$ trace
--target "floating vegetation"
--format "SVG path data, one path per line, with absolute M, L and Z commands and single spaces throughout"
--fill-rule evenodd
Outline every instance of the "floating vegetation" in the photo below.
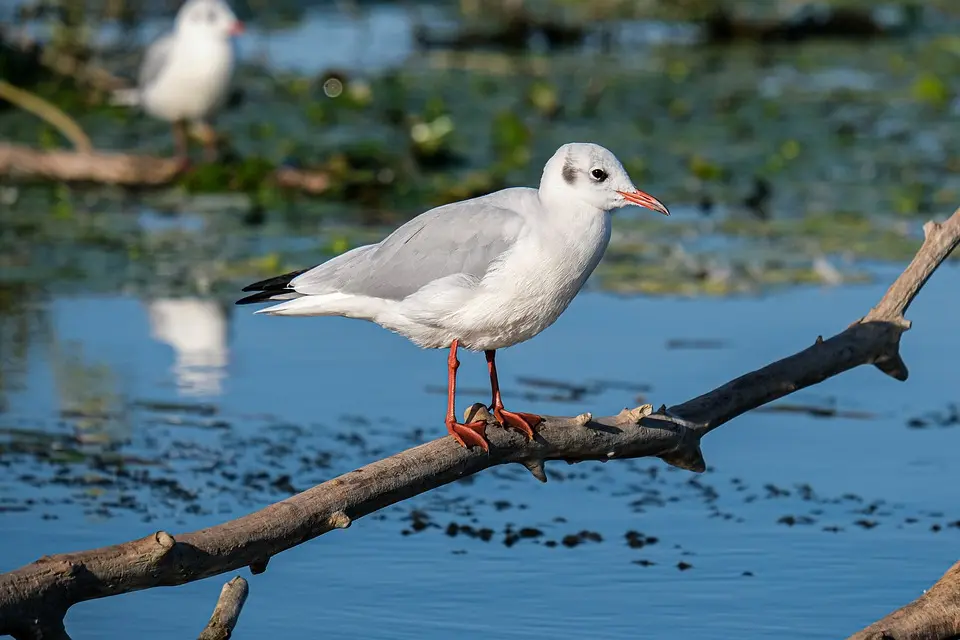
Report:
M 422 441 L 423 432 L 364 418 L 363 435 L 281 422 L 270 416 L 237 416 L 209 404 L 134 400 L 129 418 L 141 427 L 111 440 L 84 442 L 76 428 L 60 423 L 6 417 L 0 428 L 0 459 L 5 470 L 22 488 L 15 493 L 0 492 L 0 512 L 37 512 L 47 519 L 66 517 L 75 510 L 101 518 L 136 516 L 145 522 L 241 511 L 288 496 L 403 446 L 406 440 Z M 854 494 L 823 495 L 806 482 L 789 486 L 755 484 L 712 470 L 694 478 L 648 461 L 636 460 L 613 465 L 578 465 L 570 472 L 555 464 L 550 469 L 551 482 L 575 482 L 579 491 L 602 492 L 628 512 L 643 513 L 679 502 L 703 510 L 704 516 L 741 524 L 759 518 L 790 528 L 810 528 L 835 534 L 879 527 L 924 527 L 932 533 L 960 530 L 960 519 L 941 512 L 924 512 Z M 389 522 L 401 536 L 440 535 L 467 543 L 571 549 L 592 544 L 618 544 L 646 556 L 629 560 L 641 566 L 691 564 L 686 558 L 696 554 L 675 544 L 663 544 L 664 535 L 633 529 L 599 531 L 575 525 L 575 514 L 548 516 L 542 508 L 506 499 L 517 495 L 512 484 L 529 482 L 523 471 L 505 467 L 394 506 L 370 517 Z M 181 418 L 204 419 L 217 415 L 222 422 L 216 430 Z M 489 490 L 477 491 L 465 485 L 490 482 Z M 833 417 L 868 417 L 846 416 L 840 410 Z M 337 421 L 348 424 L 349 415 Z
M 302 267 L 383 236 L 391 227 L 426 208 L 517 184 L 537 184 L 542 160 L 569 139 L 594 140 L 616 150 L 637 183 L 680 213 L 666 221 L 627 211 L 616 217 L 613 243 L 592 284 L 612 292 L 657 295 L 739 295 L 792 285 L 835 285 L 869 280 L 868 261 L 909 259 L 921 239 L 915 216 L 949 209 L 960 196 L 960 175 L 948 151 L 960 143 L 949 105 L 960 88 L 955 79 L 956 43 L 944 35 L 924 41 L 914 56 L 897 37 L 858 42 L 813 41 L 758 57 L 749 47 L 729 46 L 721 54 L 686 41 L 651 47 L 641 66 L 614 41 L 600 65 L 578 45 L 547 56 L 465 52 L 457 57 L 431 56 L 374 73 L 335 69 L 296 73 L 249 62 L 239 70 L 237 85 L 242 95 L 223 116 L 222 162 L 194 166 L 163 191 L 133 194 L 119 189 L 9 184 L 0 195 L 13 212 L 0 231 L 0 247 L 17 262 L 3 273 L 9 279 L 40 269 L 55 280 L 80 279 L 104 291 L 127 286 L 232 288 L 233 284 L 277 269 Z M 33 90 L 69 111 L 98 148 L 129 148 L 163 154 L 170 145 L 167 128 L 136 112 L 71 97 L 84 89 L 73 84 L 39 83 Z M 614 19 L 651 17 L 702 22 L 711 15 L 711 3 L 680 8 L 664 3 L 603 3 L 603 9 L 536 1 L 517 5 L 527 33 L 548 30 L 548 23 L 600 20 L 588 30 Z M 0 138 L 38 147 L 60 144 L 44 122 L 8 108 L 0 114 Z M 200 226 L 146 231 L 131 210 L 174 212 Z M 284 168 L 310 170 L 323 177 L 321 190 L 286 189 L 276 177 Z M 758 4 L 757 20 L 804 20 L 804 10 L 787 15 Z M 454 16 L 473 29 L 499 9 L 486 6 L 476 14 Z M 923 30 L 927 20 L 904 14 L 892 22 Z M 856 13 L 877 20 L 869 4 L 859 4 Z M 17 250 L 27 238 L 37 250 L 28 253 Z M 171 274 L 158 286 L 152 275 Z

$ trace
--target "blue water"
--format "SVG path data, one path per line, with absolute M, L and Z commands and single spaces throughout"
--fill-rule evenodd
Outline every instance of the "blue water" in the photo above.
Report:
M 909 311 L 915 327 L 903 337 L 903 355 L 912 372 L 908 383 L 898 383 L 865 366 L 787 400 L 868 413 L 873 417 L 824 419 L 789 413 L 750 413 L 712 433 L 703 444 L 710 472 L 698 477 L 652 460 L 548 466 L 551 482 L 541 486 L 521 470 L 498 469 L 388 510 L 384 519 L 370 517 L 273 558 L 265 575 L 249 576 L 251 592 L 235 638 L 327 636 L 377 638 L 528 637 L 532 631 L 547 637 L 833 638 L 855 630 L 916 597 L 956 560 L 958 513 L 954 493 L 960 474 L 954 460 L 960 428 L 909 429 L 907 420 L 955 403 L 956 295 L 960 272 L 944 266 Z M 275 437 L 274 424 L 299 425 L 293 445 L 334 452 L 330 469 L 306 469 L 291 455 L 275 463 L 300 489 L 411 444 L 410 429 L 421 426 L 424 439 L 441 436 L 444 398 L 429 389 L 444 384 L 445 354 L 421 350 L 371 324 L 348 320 L 264 318 L 213 299 L 160 300 L 77 296 L 41 301 L 61 351 L 67 345 L 104 369 L 112 394 L 128 405 L 138 399 L 210 403 L 232 427 L 218 432 L 151 423 L 133 412 L 125 423 L 131 448 L 148 432 L 158 448 L 172 447 L 189 459 L 192 444 Z M 502 352 L 499 361 L 507 406 L 550 414 L 610 414 L 638 403 L 633 391 L 615 387 L 575 402 L 522 399 L 521 377 L 544 377 L 571 382 L 611 380 L 652 386 L 645 398 L 656 405 L 677 403 L 842 329 L 873 306 L 898 270 L 888 267 L 878 272 L 878 284 L 852 288 L 806 289 L 755 298 L 678 300 L 582 294 L 556 324 L 533 341 Z M 198 474 L 199 502 L 218 505 L 208 514 L 149 504 L 152 520 L 115 510 L 110 518 L 69 506 L 57 507 L 58 520 L 42 520 L 43 507 L 0 514 L 0 570 L 10 570 L 45 554 L 95 547 L 146 535 L 161 527 L 174 533 L 212 525 L 283 497 L 262 495 L 244 499 L 206 489 Z M 142 638 L 190 637 L 202 628 L 228 575 L 180 587 L 159 589 L 77 605 L 66 622 L 73 637 L 126 638 L 134 628 Z M 66 394 L 49 341 L 32 344 L 21 383 L 10 394 L 2 422 L 42 424 L 55 432 Z M 462 354 L 460 407 L 487 397 L 470 395 L 486 384 L 482 356 Z M 490 542 L 443 534 L 448 522 L 471 522 L 497 531 Z M 544 537 L 504 546 L 502 530 L 506 523 L 542 529 Z M 423 509 L 439 527 L 401 536 L 412 508 Z M 572 548 L 541 544 L 585 529 L 604 537 Z M 721 339 L 721 349 L 667 349 L 668 339 Z M 632 550 L 623 540 L 628 529 L 659 538 L 658 543 Z M 363 434 L 366 448 L 336 448 L 337 435 Z M 822 500 L 804 501 L 794 486 L 807 482 Z M 786 516 L 809 516 L 815 523 L 790 527 L 777 521 Z M 238 470 L 265 464 L 253 448 L 253 457 L 232 464 Z M 715 489 L 718 498 L 706 502 L 691 478 Z M 876 499 L 886 501 L 870 515 L 855 513 Z M 639 511 L 629 504 L 651 494 L 656 501 Z M 790 496 L 769 497 L 768 483 L 791 491 Z M 853 524 L 860 518 L 878 523 L 869 530 Z M 490 506 L 499 499 L 512 505 L 501 511 Z M 15 484 L 0 495 L 19 495 Z

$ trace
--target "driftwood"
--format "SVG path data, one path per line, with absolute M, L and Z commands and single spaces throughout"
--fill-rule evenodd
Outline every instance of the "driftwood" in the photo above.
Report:
M 655 456 L 674 466 L 698 472 L 706 468 L 699 443 L 704 435 L 740 414 L 855 367 L 869 363 L 898 380 L 906 380 L 908 370 L 899 355 L 900 336 L 910 325 L 903 315 L 928 278 L 960 242 L 960 209 L 945 223 L 928 222 L 924 227 L 925 239 L 917 255 L 876 306 L 838 335 L 825 340 L 818 336 L 808 348 L 686 402 L 653 412 L 650 404 L 609 417 L 594 419 L 588 412 L 575 417 L 547 417 L 532 442 L 492 424 L 488 430 L 491 452 L 460 448 L 449 435 L 342 475 L 256 512 L 217 526 L 175 536 L 163 531 L 126 543 L 87 551 L 49 556 L 0 577 L 0 632 L 24 639 L 68 638 L 62 622 L 68 609 L 79 602 L 160 586 L 179 585 L 249 566 L 254 574 L 264 571 L 271 556 L 335 529 L 349 527 L 354 520 L 405 499 L 500 464 L 520 463 L 538 479 L 545 482 L 544 461 L 553 460 L 572 462 Z M 905 610 L 917 613 L 898 617 L 915 626 L 904 638 L 933 638 L 924 629 L 940 630 L 959 615 L 956 600 L 940 606 L 912 605 Z M 491 420 L 486 408 L 476 404 L 468 410 L 473 419 Z
M 960 561 L 949 569 L 934 585 L 915 601 L 896 611 L 852 636 L 849 640 L 939 640 L 960 637 Z
M 146 188 L 170 185 L 188 169 L 180 159 L 122 152 L 53 150 L 43 151 L 24 146 L 0 143 L 0 175 L 23 181 L 59 181 L 71 183 L 99 184 Z M 330 188 L 330 176 L 322 170 L 309 170 L 281 167 L 273 173 L 272 178 L 278 186 L 314 195 L 325 193 Z
M 90 152 L 93 147 L 88 136 L 74 120 L 55 105 L 34 94 L 14 86 L 4 80 L 0 80 L 0 98 L 7 101 L 21 109 L 31 113 L 57 128 L 73 145 L 76 150 L 83 152 Z
M 0 143 L 0 175 L 20 180 L 40 180 L 135 187 L 161 187 L 173 183 L 180 175 L 189 170 L 189 163 L 181 158 L 161 157 L 129 153 L 96 151 L 89 138 L 76 121 L 54 105 L 36 95 L 0 80 L 0 98 L 8 101 L 18 107 L 35 115 L 56 128 L 74 145 L 74 151 L 62 150 L 43 151 L 24 146 Z M 289 190 L 296 190 L 317 196 L 327 191 L 331 185 L 329 173 L 321 170 L 305 170 L 280 166 L 270 177 L 277 186 Z M 206 125 L 203 136 L 216 136 Z
M 249 592 L 248 582 L 243 578 L 238 576 L 225 584 L 209 622 L 199 636 L 199 640 L 229 640 L 236 625 Z
M 95 183 L 112 185 L 154 187 L 170 184 L 176 179 L 182 168 L 182 164 L 178 159 L 121 153 L 113 153 L 92 151 L 86 152 L 63 150 L 42 151 L 19 145 L 0 144 L 0 175 L 23 180 L 48 180 L 78 183 Z

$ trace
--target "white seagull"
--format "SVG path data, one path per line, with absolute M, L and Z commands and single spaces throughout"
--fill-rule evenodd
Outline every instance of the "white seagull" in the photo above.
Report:
M 203 127 L 207 159 L 212 160 L 216 155 L 215 135 L 206 120 L 223 105 L 228 95 L 235 64 L 235 54 L 231 37 L 243 33 L 243 25 L 224 0 L 187 0 L 177 13 L 173 31 L 160 37 L 147 48 L 138 77 L 138 101 L 144 110 L 153 117 L 172 122 L 177 155 L 182 159 L 187 159 L 188 143 L 185 121 L 191 121 Z
M 611 235 L 611 211 L 633 203 L 669 216 L 667 208 L 653 197 L 637 189 L 614 154 L 597 144 L 573 143 L 561 146 L 544 167 L 539 189 L 513 188 L 432 209 L 406 223 L 379 243 L 358 247 L 313 268 L 289 273 L 249 285 L 243 291 L 257 291 L 236 304 L 285 301 L 256 312 L 290 316 L 341 316 L 372 321 L 426 348 L 449 348 L 446 428 L 462 446 L 479 446 L 488 451 L 484 422 L 459 423 L 454 410 L 458 346 L 485 353 L 491 381 L 493 415 L 501 425 L 516 429 L 531 439 L 541 416 L 504 410 L 495 367 L 495 351 L 528 340 L 552 324 L 578 293 L 603 256 Z

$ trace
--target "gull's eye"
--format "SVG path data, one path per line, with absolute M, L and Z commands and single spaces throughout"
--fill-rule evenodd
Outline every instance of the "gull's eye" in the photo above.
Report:
M 598 182 L 603 182 L 609 175 L 603 170 L 598 168 L 591 171 L 591 176 Z

